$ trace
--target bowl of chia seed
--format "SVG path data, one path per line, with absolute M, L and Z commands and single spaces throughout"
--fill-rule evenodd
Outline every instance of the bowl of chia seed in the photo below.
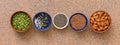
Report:
M 28 30 L 31 24 L 31 18 L 30 17 L 26 12 L 22 11 L 19 11 L 15 12 L 12 16 L 10 22 L 11 20 L 11 25 L 13 28 L 13 30 L 14 28 L 16 32 L 24 32 Z
M 68 18 L 65 14 L 59 13 L 57 14 L 53 17 L 53 24 L 55 27 L 55 28 L 59 29 L 63 29 L 67 27 L 68 25 Z
M 85 30 L 88 24 L 88 20 L 86 16 L 84 14 L 80 13 L 76 13 L 74 14 L 70 17 L 69 22 L 71 29 L 75 31 L 80 32 Z
M 38 13 L 34 16 L 33 21 L 34 25 L 37 30 L 44 31 L 49 29 L 51 25 L 52 21 L 51 17 L 48 13 L 44 12 L 40 12 Z

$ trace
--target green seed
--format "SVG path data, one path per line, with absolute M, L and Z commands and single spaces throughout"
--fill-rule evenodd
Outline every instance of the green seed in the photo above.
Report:
M 30 24 L 30 18 L 26 13 L 22 12 L 18 12 L 14 14 L 12 18 L 12 24 L 14 28 L 18 30 L 22 30 L 27 29 L 27 28 Z

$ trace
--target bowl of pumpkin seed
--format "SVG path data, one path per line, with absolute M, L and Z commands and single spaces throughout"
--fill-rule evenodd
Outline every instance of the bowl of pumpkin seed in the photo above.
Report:
M 31 19 L 29 15 L 30 14 L 25 13 L 27 12 L 22 11 L 18 11 L 14 13 L 13 14 L 10 21 L 11 21 L 11 25 L 16 32 L 24 32 L 28 31 L 28 30 L 30 27 L 31 23 Z

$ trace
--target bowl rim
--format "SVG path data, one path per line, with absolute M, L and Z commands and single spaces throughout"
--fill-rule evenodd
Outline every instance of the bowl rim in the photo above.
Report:
M 17 11 L 13 13 L 10 19 L 11 28 L 16 32 L 27 32 L 31 26 L 32 20 L 31 22 L 31 17 L 27 12 L 23 11 Z M 12 19 L 15 14 L 17 13 L 20 12 L 25 13 L 28 17 L 29 15 L 30 20 L 30 24 L 28 26 L 25 30 L 19 30 L 14 28 L 12 23 Z
M 35 14 L 33 18 L 33 24 L 36 29 L 41 31 L 45 31 L 49 29 L 52 23 L 52 19 L 50 15 L 51 14 L 49 14 L 46 12 L 39 12 Z M 49 16 L 50 21 L 49 25 L 45 28 L 41 28 L 36 26 L 35 21 L 35 17 L 36 19 L 39 14 L 40 14 L 43 13 L 47 14 L 48 18 Z
M 69 22 L 68 16 L 66 14 L 62 13 L 56 13 L 53 17 L 53 24 L 55 27 L 55 28 L 59 29 L 63 29 L 67 27 Z M 57 15 L 59 15 L 60 14 L 64 15 L 67 19 L 67 23 L 62 27 L 59 27 L 55 25 L 54 20 Z
M 110 25 L 109 26 L 106 30 L 99 32 L 100 31 L 96 31 L 91 27 L 91 23 L 89 21 L 90 25 L 90 29 L 92 29 L 92 31 L 99 33 L 103 33 L 109 30 L 108 29 L 110 29 L 110 26 L 112 22 L 111 21 L 112 20 L 110 15 L 105 11 L 101 10 L 96 10 L 98 11 L 93 12 L 91 16 L 89 17 L 91 18 L 93 14 L 95 14 L 97 12 L 104 12 L 109 15 L 110 19 Z M 89 20 L 90 20 L 91 19 L 89 19 Z
M 69 20 L 69 24 L 72 30 L 76 31 L 77 32 L 81 32 L 85 30 L 86 30 L 86 29 L 88 25 L 88 18 L 82 13 L 77 12 L 79 13 L 75 13 L 72 15 L 71 15 Z M 73 16 L 77 15 L 76 14 L 79 14 L 85 18 L 86 22 L 84 26 L 85 27 L 83 27 L 80 29 L 76 29 L 73 27 L 72 26 L 71 22 L 70 22 Z

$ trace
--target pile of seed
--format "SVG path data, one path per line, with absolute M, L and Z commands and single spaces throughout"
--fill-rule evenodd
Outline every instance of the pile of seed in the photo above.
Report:
M 48 14 L 44 13 L 39 14 L 35 19 L 35 22 L 36 26 L 41 28 L 45 28 L 49 25 L 50 21 L 49 16 L 48 18 Z
M 97 32 L 102 32 L 107 30 L 111 23 L 111 17 L 108 15 L 109 14 L 103 11 L 95 11 L 97 12 L 93 13 L 90 19 L 90 24 L 92 29 Z
M 26 13 L 22 12 L 19 12 L 15 13 L 12 17 L 12 23 L 13 27 L 17 30 L 23 30 L 27 29 L 30 24 L 30 18 Z
M 84 16 L 78 13 L 79 14 L 75 14 L 71 19 L 70 22 L 72 27 L 77 30 L 81 30 L 86 24 L 86 20 Z
M 63 27 L 67 24 L 67 17 L 63 14 L 59 14 L 55 16 L 54 19 L 54 24 L 58 27 L 62 28 Z

